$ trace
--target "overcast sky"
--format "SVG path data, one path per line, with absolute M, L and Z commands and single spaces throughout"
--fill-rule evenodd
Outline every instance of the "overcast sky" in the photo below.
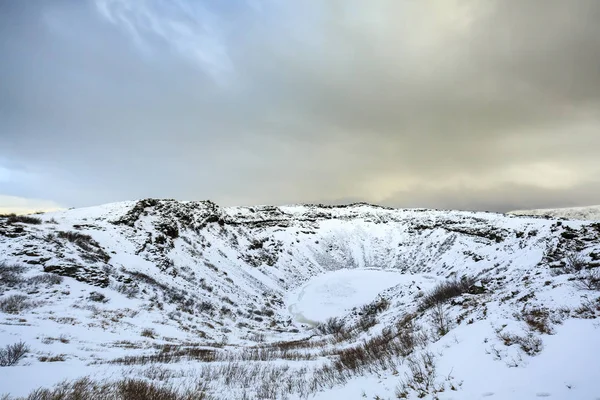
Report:
M 339 203 L 365 201 L 393 206 L 496 210 L 600 204 L 600 1 L 596 0 L 237 0 L 0 0 L 0 211 L 75 207 L 150 197 L 196 200 L 210 199 L 222 205 L 279 204 L 309 202 Z

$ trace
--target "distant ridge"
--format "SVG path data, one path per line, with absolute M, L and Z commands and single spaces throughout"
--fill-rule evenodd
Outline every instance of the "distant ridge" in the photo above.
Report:
M 534 216 L 546 216 L 554 218 L 564 218 L 572 220 L 577 220 L 600 221 L 600 205 L 593 206 L 565 208 L 547 209 L 523 210 L 510 211 L 508 214 Z

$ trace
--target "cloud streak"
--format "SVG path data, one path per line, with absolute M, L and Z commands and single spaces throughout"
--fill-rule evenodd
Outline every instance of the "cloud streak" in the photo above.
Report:
M 158 40 L 171 47 L 181 56 L 186 58 L 204 68 L 212 78 L 224 82 L 228 79 L 233 70 L 226 46 L 223 42 L 222 22 L 203 2 L 173 1 L 147 1 L 133 2 L 126 0 L 97 0 L 96 4 L 101 14 L 110 22 L 125 29 L 133 38 L 137 45 L 148 52 L 152 46 L 150 42 Z
M 0 71 L 5 78 L 0 83 L 0 159 L 50 177 L 37 187 L 9 184 L 0 193 L 48 198 L 74 206 L 151 196 L 193 199 L 209 198 L 225 204 L 332 202 L 348 199 L 382 202 L 390 205 L 503 209 L 514 207 L 578 205 L 600 202 L 600 167 L 595 149 L 600 148 L 600 77 L 596 71 L 600 58 L 600 5 L 594 0 L 536 2 L 409 0 L 283 2 L 278 0 L 227 2 L 214 1 L 104 0 L 77 3 L 55 0 L 4 5 L 0 23 L 8 27 L 0 42 L 4 59 Z

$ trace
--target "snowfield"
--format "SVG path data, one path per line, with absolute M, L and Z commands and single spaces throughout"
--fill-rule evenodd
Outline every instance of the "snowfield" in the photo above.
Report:
M 210 399 L 508 399 L 600 399 L 600 222 L 498 214 L 417 209 L 399 210 L 361 204 L 342 206 L 303 205 L 222 208 L 213 203 L 148 199 L 25 217 L 0 216 L 0 366 L 0 383 L 0 395 L 27 396 L 32 390 L 86 377 L 113 386 L 128 379 L 183 393 L 188 387 Z M 21 342 L 28 348 L 23 357 L 7 364 L 6 348 Z

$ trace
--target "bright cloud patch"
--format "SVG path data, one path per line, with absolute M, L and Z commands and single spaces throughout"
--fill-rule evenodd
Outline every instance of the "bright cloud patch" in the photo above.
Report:
M 22 214 L 26 214 L 41 211 L 55 211 L 64 208 L 52 201 L 36 199 L 31 199 L 14 196 L 0 195 L 0 213 L 3 214 L 11 213 Z

